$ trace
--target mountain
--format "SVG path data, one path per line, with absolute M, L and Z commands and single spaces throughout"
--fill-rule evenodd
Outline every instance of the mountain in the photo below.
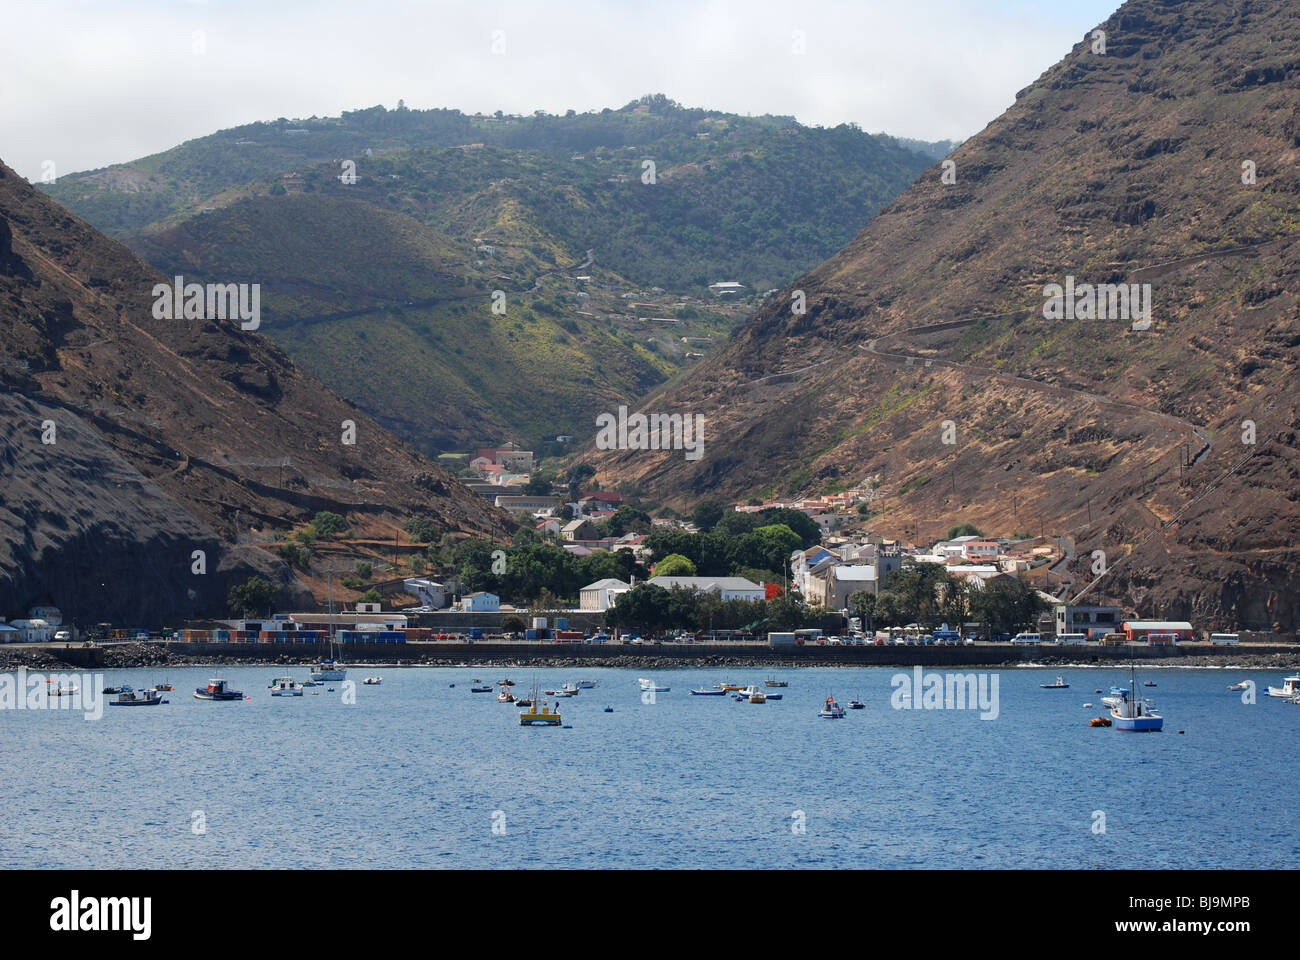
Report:
M 278 584 L 282 605 L 310 604 L 324 572 L 318 563 L 298 573 L 278 558 L 278 540 L 291 528 L 326 510 L 345 516 L 357 549 L 376 539 L 392 548 L 394 535 L 410 516 L 428 516 L 442 533 L 502 536 L 507 519 L 300 369 L 270 339 L 242 330 L 239 320 L 158 319 L 154 285 L 168 281 L 122 246 L 98 233 L 0 163 L 0 414 L 7 426 L 0 438 L 0 616 L 22 616 L 33 603 L 52 603 L 82 625 L 102 620 L 150 625 L 225 613 L 229 587 L 256 573 Z M 347 420 L 355 426 L 355 444 L 344 444 Z M 337 545 L 321 544 L 322 556 Z
M 1300 612 L 1300 478 L 1297 474 L 1297 351 L 1300 335 L 1300 8 L 1286 0 L 1131 0 L 1088 35 L 997 118 L 885 208 L 838 254 L 773 295 L 724 348 L 647 399 L 642 411 L 700 414 L 707 424 L 702 458 L 688 461 L 681 452 L 588 450 L 603 483 L 619 480 L 680 506 L 701 497 L 789 496 L 833 491 L 871 480 L 878 496 L 870 529 L 909 540 L 941 537 L 950 524 L 970 520 L 990 534 L 1056 534 L 1070 557 L 1053 586 L 1071 596 L 1105 572 L 1085 596 L 1122 602 L 1137 612 L 1245 627 L 1294 629 Z M 1072 284 L 1150 284 L 1150 329 L 1119 319 L 1047 319 L 1047 297 Z M 806 296 L 806 313 L 792 308 L 798 290 Z
M 391 429 L 430 454 L 507 436 L 530 442 L 580 429 L 597 411 L 636 399 L 704 356 L 750 312 L 749 297 L 780 284 L 835 252 L 930 162 L 920 151 L 852 127 L 808 128 L 787 117 L 749 117 L 685 108 L 657 94 L 614 110 L 562 116 L 467 116 L 456 111 L 371 108 L 332 118 L 253 124 L 221 132 L 132 163 L 62 178 L 45 189 L 59 201 L 122 241 L 166 274 L 200 282 L 259 282 L 265 291 L 265 330 L 300 364 Z M 708 290 L 715 280 L 744 283 L 744 297 L 722 302 Z

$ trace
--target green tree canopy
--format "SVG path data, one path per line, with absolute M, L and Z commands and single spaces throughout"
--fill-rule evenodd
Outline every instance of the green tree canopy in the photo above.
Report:
M 270 581 L 260 576 L 252 576 L 240 584 L 231 587 L 228 596 L 228 606 L 232 613 L 241 617 L 252 616 L 268 616 L 272 614 L 278 590 Z
M 696 566 L 690 559 L 680 554 L 672 554 L 655 563 L 654 572 L 655 576 L 696 576 Z

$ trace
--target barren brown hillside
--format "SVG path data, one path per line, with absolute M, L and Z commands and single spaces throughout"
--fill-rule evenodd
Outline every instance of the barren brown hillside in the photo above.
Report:
M 358 535 L 386 536 L 408 516 L 427 514 L 446 532 L 502 534 L 508 520 L 449 476 L 296 368 L 279 348 L 260 334 L 242 331 L 236 320 L 161 320 L 153 318 L 153 285 L 164 279 L 124 247 L 104 237 L 0 165 L 0 402 L 4 426 L 0 448 L 0 616 L 21 616 L 32 603 L 54 603 L 83 624 L 100 620 L 151 623 L 223 613 L 229 584 L 259 571 L 282 585 L 282 602 L 310 603 L 309 591 L 267 547 L 274 535 L 324 509 L 347 515 Z M 341 443 L 346 419 L 355 422 L 356 444 Z M 206 574 L 193 573 L 195 549 L 206 554 Z
M 1089 583 L 1092 551 L 1104 550 L 1112 572 L 1090 592 L 1147 614 L 1193 617 L 1204 623 L 1294 630 L 1300 611 L 1300 482 L 1296 375 L 1300 317 L 1300 6 L 1288 0 L 1131 0 L 1104 23 L 1105 53 L 1094 52 L 1091 32 L 997 119 L 953 154 L 955 182 L 945 184 L 937 164 L 830 261 L 776 294 L 722 353 L 649 399 L 643 411 L 704 412 L 708 423 L 703 459 L 652 451 L 590 452 L 604 482 L 625 479 L 680 506 L 700 497 L 814 493 L 879 475 L 883 497 L 871 528 L 907 538 L 941 536 L 952 523 L 970 519 L 991 533 L 1043 532 L 1065 538 L 1077 559 L 1065 568 L 1067 594 Z M 1077 283 L 1151 283 L 1151 329 L 1135 330 L 1128 320 L 1044 319 L 1044 286 Z M 796 289 L 807 293 L 807 313 L 791 310 Z M 943 443 L 943 421 L 953 421 L 956 443 Z

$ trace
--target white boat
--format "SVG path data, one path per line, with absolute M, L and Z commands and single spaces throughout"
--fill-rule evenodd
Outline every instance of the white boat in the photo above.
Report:
M 304 685 L 296 681 L 291 677 L 281 677 L 275 679 L 271 685 L 271 695 L 275 697 L 303 697 Z
M 844 718 L 846 714 L 845 710 L 834 700 L 833 696 L 827 696 L 824 707 L 819 713 L 818 717 L 830 719 Z
M 592 680 L 581 680 L 577 682 L 577 687 L 581 689 L 594 689 L 597 685 L 598 681 Z
M 119 689 L 117 699 L 108 702 L 110 706 L 148 706 L 168 703 L 161 698 L 161 693 L 156 689 L 144 689 L 138 692 L 134 691 L 130 686 L 123 686 Z
M 638 678 L 638 683 L 642 692 L 670 692 L 670 686 L 658 686 L 651 680 L 644 678 Z
M 368 677 L 363 679 L 363 685 L 378 685 L 382 684 L 382 677 Z
M 79 688 L 75 683 L 67 686 L 56 685 L 54 680 L 46 679 L 46 693 L 47 697 L 59 697 L 70 696 L 78 692 Z
M 569 696 L 577 695 L 579 692 L 579 686 L 573 683 L 563 683 L 560 689 L 562 694 Z
M 1248 678 L 1243 678 L 1240 682 L 1228 686 L 1228 690 L 1233 691 L 1243 691 L 1249 689 L 1251 683 Z
M 767 697 L 765 692 L 756 684 L 751 684 L 739 693 L 741 697 L 748 700 L 749 703 L 766 703 Z
M 1270 685 L 1268 688 L 1268 695 L 1275 698 L 1292 699 L 1300 695 L 1300 674 L 1297 674 L 1284 678 L 1282 687 L 1275 687 Z
M 1131 666 L 1131 689 L 1119 688 L 1114 698 L 1116 702 L 1110 705 L 1110 712 L 1113 725 L 1116 730 L 1131 732 L 1160 732 L 1163 727 L 1163 717 L 1156 710 L 1151 700 L 1137 695 L 1135 675 Z
M 1040 684 L 1040 688 L 1047 689 L 1067 689 L 1070 685 L 1064 681 L 1063 677 L 1058 675 L 1054 684 Z

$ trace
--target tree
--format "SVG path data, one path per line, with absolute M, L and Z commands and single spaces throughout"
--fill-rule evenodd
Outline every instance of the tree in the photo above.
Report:
M 949 528 L 946 540 L 951 540 L 961 536 L 969 536 L 982 537 L 985 535 L 972 523 L 968 522 L 964 522 Z
M 628 504 L 623 504 L 618 507 L 613 516 L 602 521 L 597 525 L 598 529 L 607 536 L 621 537 L 627 533 L 648 533 L 653 527 L 650 516 L 643 511 Z
M 355 568 L 357 576 L 364 580 L 368 580 L 372 574 L 372 564 L 367 561 L 358 561 Z
M 874 625 L 879 606 L 878 597 L 876 593 L 864 590 L 855 592 L 848 597 L 848 606 L 859 619 L 864 631 L 874 633 Z
M 403 525 L 403 529 L 415 543 L 432 543 L 438 539 L 438 526 L 436 522 L 427 517 L 417 515 L 406 520 Z
M 231 612 L 246 618 L 250 613 L 256 616 L 265 616 L 271 614 L 278 590 L 269 580 L 258 576 L 251 576 L 241 584 L 231 587 L 228 596 L 228 605 Z
M 581 484 L 592 477 L 596 475 L 596 469 L 591 465 L 587 463 L 581 463 L 576 465 L 568 471 L 566 478 L 566 482 L 570 484 L 575 483 Z
M 785 524 L 800 537 L 804 549 L 821 543 L 822 531 L 819 525 L 807 514 L 802 511 L 788 508 L 770 508 L 759 513 L 757 525 Z
M 516 615 L 506 615 L 501 622 L 501 629 L 503 633 L 519 633 L 525 631 L 527 628 L 525 621 L 520 617 Z
M 382 603 L 382 597 L 378 590 L 374 588 L 370 588 L 357 599 L 357 603 Z
M 692 521 L 701 532 L 707 533 L 712 531 L 714 527 L 722 517 L 725 511 L 724 506 L 716 500 L 706 499 L 697 503 L 692 513 Z
M 549 496 L 552 492 L 552 479 L 539 473 L 530 475 L 528 482 L 524 485 L 523 492 L 524 496 L 531 496 L 536 497 Z
M 343 532 L 348 527 L 342 515 L 329 511 L 321 511 L 316 513 L 312 523 L 318 535 L 327 538 Z
M 774 597 L 765 603 L 769 629 L 775 631 L 795 630 L 804 627 L 810 615 L 803 603 L 792 594 L 787 592 Z
M 970 598 L 971 615 L 988 627 L 990 638 L 1001 632 L 1013 633 L 1021 629 L 1034 626 L 1040 613 L 1047 609 L 1047 604 L 1035 588 L 1021 580 L 1010 577 L 998 577 L 984 583 L 983 588 L 973 592 Z
M 696 576 L 696 566 L 690 559 L 680 554 L 672 554 L 655 564 L 654 571 L 655 576 Z

